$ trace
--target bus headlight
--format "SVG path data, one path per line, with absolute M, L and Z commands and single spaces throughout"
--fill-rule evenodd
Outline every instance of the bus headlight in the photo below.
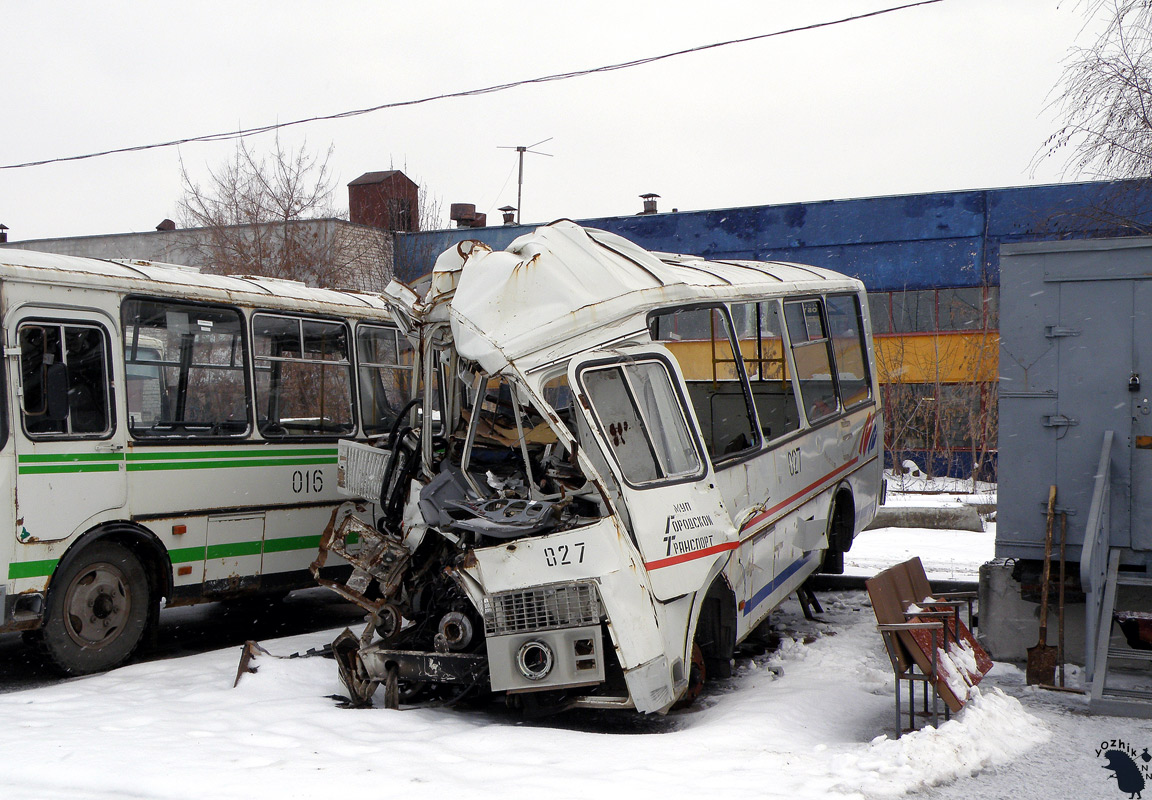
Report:
M 518 650 L 515 662 L 518 669 L 525 678 L 534 681 L 540 681 L 547 677 L 552 671 L 555 661 L 552 649 L 544 642 L 537 640 L 531 640 L 524 643 Z

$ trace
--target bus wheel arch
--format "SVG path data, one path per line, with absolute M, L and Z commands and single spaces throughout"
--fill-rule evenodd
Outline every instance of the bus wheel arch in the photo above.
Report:
M 828 546 L 819 572 L 833 574 L 842 574 L 844 570 L 844 555 L 852 546 L 855 527 L 855 504 L 853 492 L 847 483 L 842 483 L 834 493 L 829 513 L 827 532 Z
M 30 636 L 36 646 L 62 673 L 77 675 L 112 669 L 128 660 L 157 620 L 160 597 L 169 593 L 162 564 L 166 561 L 158 543 L 148 533 L 133 526 L 121 524 L 102 527 L 88 533 L 75 543 L 60 561 L 51 579 L 45 601 L 42 626 Z
M 694 638 L 694 648 L 699 648 L 704 681 L 731 677 L 736 643 L 737 619 L 736 595 L 721 574 L 711 584 L 701 605 Z

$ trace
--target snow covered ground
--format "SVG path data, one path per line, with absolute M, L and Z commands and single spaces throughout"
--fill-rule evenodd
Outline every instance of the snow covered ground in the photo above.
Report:
M 822 594 L 823 622 L 806 622 L 792 600 L 773 618 L 783 644 L 771 653 L 740 661 L 737 675 L 709 690 L 694 707 L 659 718 L 617 713 L 580 714 L 529 722 L 498 708 L 468 709 L 425 707 L 399 711 L 341 709 L 332 697 L 342 692 L 333 662 L 326 659 L 258 659 L 259 671 L 232 687 L 239 651 L 235 648 L 128 666 L 110 673 L 0 695 L 0 798 L 281 798 L 341 796 L 424 798 L 701 798 L 931 797 L 936 798 L 1122 798 L 1096 752 L 1103 740 L 1123 739 L 1137 749 L 1152 745 L 1152 722 L 1085 715 L 1083 697 L 1026 688 L 1021 669 L 999 663 L 981 685 L 979 694 L 954 720 L 894 740 L 892 674 L 863 592 Z M 933 576 L 968 579 L 991 554 L 991 534 L 883 529 L 862 534 L 850 555 L 850 572 L 870 573 L 913 554 L 921 555 Z M 328 643 L 337 630 L 263 642 L 271 651 L 284 654 Z
M 919 528 L 883 528 L 864 532 L 855 540 L 851 549 L 845 556 L 845 575 L 871 576 L 891 565 L 916 556 L 920 557 L 930 580 L 937 579 L 977 582 L 979 565 L 993 557 L 995 536 L 995 523 L 988 523 L 983 532 L 927 529 Z

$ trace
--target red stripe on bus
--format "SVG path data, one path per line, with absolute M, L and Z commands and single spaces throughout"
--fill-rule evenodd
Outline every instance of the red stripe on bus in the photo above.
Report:
M 762 512 L 751 519 L 741 527 L 741 533 L 790 504 L 822 484 L 836 477 L 856 464 L 859 457 L 853 457 L 850 461 L 833 471 L 820 478 L 808 486 L 772 507 Z
M 723 552 L 734 550 L 739 546 L 739 542 L 731 542 L 717 545 L 691 552 L 651 562 L 646 562 L 645 567 L 650 570 L 654 570 L 690 561 Z

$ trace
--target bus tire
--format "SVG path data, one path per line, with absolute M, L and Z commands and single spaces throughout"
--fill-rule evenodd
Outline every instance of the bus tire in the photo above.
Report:
M 48 594 L 44 624 L 36 633 L 38 649 L 62 672 L 69 675 L 78 675 L 109 670 L 125 662 L 138 646 L 148 625 L 151 600 L 149 583 L 142 563 L 132 551 L 120 544 L 107 540 L 95 542 L 68 560 L 54 577 Z
M 717 580 L 711 585 L 702 605 L 694 642 L 701 652 L 705 680 L 730 678 L 733 673 L 733 660 L 736 641 L 736 607 L 734 595 L 723 581 Z

